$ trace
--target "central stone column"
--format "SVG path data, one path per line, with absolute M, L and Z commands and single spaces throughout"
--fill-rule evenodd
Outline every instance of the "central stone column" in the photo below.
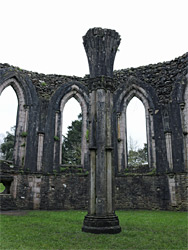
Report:
M 90 78 L 88 87 L 90 91 L 90 149 L 90 199 L 88 215 L 85 217 L 82 229 L 84 232 L 97 233 L 109 233 L 113 234 L 121 231 L 118 218 L 115 214 L 113 206 L 113 185 L 114 173 L 112 165 L 112 123 L 113 101 L 113 92 L 115 88 L 113 81 L 113 66 L 116 52 L 120 42 L 120 36 L 116 31 L 112 30 L 97 28 L 90 29 L 84 37 L 84 44 L 88 59 L 90 71 Z

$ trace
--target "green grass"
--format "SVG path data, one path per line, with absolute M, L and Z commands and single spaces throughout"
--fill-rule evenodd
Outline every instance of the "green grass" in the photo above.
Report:
M 2 193 L 5 189 L 5 185 L 4 187 L 3 183 L 0 183 L 0 193 Z
M 116 213 L 119 218 L 122 231 L 120 234 L 112 235 L 99 235 L 87 233 L 83 233 L 81 229 L 84 217 L 87 212 L 79 211 L 32 211 L 27 214 L 22 216 L 1 215 L 1 249 L 13 250 L 17 249 L 30 250 L 45 250 L 76 249 L 124 249 L 129 250 L 133 249 L 137 250 L 139 249 L 148 250 L 152 249 L 161 250 L 187 250 L 187 216 L 186 212 L 149 211 L 117 211 Z

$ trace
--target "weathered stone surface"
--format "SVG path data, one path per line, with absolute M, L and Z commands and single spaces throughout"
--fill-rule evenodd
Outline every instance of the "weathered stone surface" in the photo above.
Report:
M 64 173 L 56 175 L 51 175 L 22 173 L 16 172 L 18 173 L 9 173 L 13 180 L 11 187 L 11 194 L 0 194 L 0 206 L 1 210 L 25 209 L 63 210 L 72 209 L 80 209 L 87 210 L 89 198 L 89 176 L 87 175 L 72 173 Z M 115 177 L 114 190 L 115 195 L 114 199 L 115 205 L 115 209 L 136 209 L 159 210 L 175 210 L 186 211 L 188 203 L 187 200 L 187 173 L 177 174 L 168 174 L 170 175 L 162 174 L 157 175 L 155 174 L 141 174 L 131 173 L 129 174 L 120 174 Z M 172 202 L 170 192 L 170 188 L 168 180 L 168 175 L 175 180 L 174 191 L 176 203 Z M 34 196 L 37 195 L 40 200 L 38 209 L 34 205 Z M 33 180 L 39 179 L 41 177 L 41 182 L 37 185 L 33 185 Z M 36 189 L 38 186 L 39 190 Z
M 188 52 L 182 56 L 168 62 L 161 63 L 145 66 L 143 66 L 136 68 L 125 69 L 114 71 L 114 79 L 118 84 L 120 86 L 124 84 L 128 81 L 130 77 L 134 77 L 136 81 L 141 82 L 145 85 L 145 89 L 148 86 L 152 86 L 157 95 L 159 103 L 164 104 L 168 103 L 172 101 L 172 94 L 174 87 L 175 89 L 175 84 L 181 85 L 181 81 L 188 73 Z
M 119 221 L 117 216 L 113 215 L 111 215 L 100 217 L 95 216 L 87 215 L 84 220 L 84 224 L 81 231 L 98 234 L 104 233 L 102 234 L 114 234 L 119 233 L 121 232 L 121 228 L 119 225 Z
M 46 75 L 28 71 L 6 64 L 0 64 L 0 94 L 9 84 L 13 87 L 18 97 L 19 107 L 16 128 L 15 158 L 13 163 L 5 163 L 1 162 L 0 167 L 2 179 L 7 186 L 10 184 L 10 194 L 0 194 L 1 209 L 87 209 L 89 200 L 91 196 L 90 188 L 98 192 L 104 206 L 98 207 L 98 211 L 104 211 L 110 208 L 105 204 L 111 204 L 114 211 L 113 203 L 110 199 L 110 192 L 105 191 L 106 185 L 112 186 L 112 195 L 116 209 L 154 209 L 187 210 L 188 135 L 188 98 L 188 53 L 168 62 L 134 68 L 113 71 L 113 62 L 120 40 L 118 32 L 99 29 L 91 29 L 84 39 L 90 67 L 90 74 L 84 77 L 52 75 Z M 84 121 L 85 125 L 84 130 L 89 135 L 83 151 L 83 166 L 72 168 L 62 167 L 60 162 L 61 146 L 60 140 L 55 140 L 54 136 L 61 138 L 62 105 L 72 97 L 74 97 L 81 103 L 85 116 Z M 149 150 L 149 165 L 138 169 L 131 169 L 127 165 L 127 158 L 125 136 L 126 126 L 125 121 L 127 104 L 134 95 L 143 102 L 147 116 L 147 130 Z M 96 203 L 96 193 L 92 191 L 92 208 Z M 96 174 L 104 179 L 94 183 Z M 91 175 L 87 175 L 92 164 Z M 106 36 L 103 43 L 97 43 Z M 90 183 L 91 176 L 94 184 Z M 92 213 L 97 212 L 91 209 Z M 112 173 L 108 170 L 112 168 Z
M 90 77 L 92 78 L 96 77 L 101 76 L 113 77 L 113 66 L 116 53 L 121 40 L 119 34 L 114 30 L 98 28 L 92 28 L 94 29 L 89 29 L 85 36 L 83 38 L 84 42 L 84 46 L 87 54 L 90 72 Z
M 4 211 L 11 210 L 16 210 L 17 208 L 16 204 L 11 194 L 0 194 L 0 210 Z

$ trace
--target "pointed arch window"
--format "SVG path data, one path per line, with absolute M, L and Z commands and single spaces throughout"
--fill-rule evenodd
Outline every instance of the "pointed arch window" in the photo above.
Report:
M 14 157 L 13 153 L 15 140 L 15 131 L 17 114 L 18 104 L 18 100 L 16 94 L 14 90 L 11 86 L 7 86 L 2 92 L 0 98 L 0 117 L 1 121 L 0 126 L 1 148 L 0 153 L 1 153 L 0 157 L 3 159 L 12 161 Z
M 77 107 L 77 111 L 74 116 L 73 120 L 77 120 L 76 125 L 81 126 L 80 131 L 81 129 L 81 135 L 77 136 L 82 138 L 76 138 L 76 141 L 77 141 L 81 141 L 81 158 L 79 162 L 83 167 L 87 167 L 87 165 L 85 164 L 88 160 L 88 145 L 86 136 L 87 128 L 87 105 L 83 95 L 79 90 L 78 86 L 74 85 L 73 84 L 72 89 L 72 90 L 63 96 L 61 100 L 60 106 L 60 110 L 56 111 L 55 118 L 55 134 L 54 139 L 58 138 L 56 139 L 58 140 L 54 140 L 54 169 L 58 169 L 62 162 L 65 163 L 63 157 L 65 157 L 61 154 L 66 152 L 62 152 L 62 150 L 63 135 L 66 136 L 66 132 L 65 127 L 63 127 L 66 123 L 66 118 L 64 114 L 65 113 L 68 106 L 70 105 L 70 108 L 68 108 L 68 114 L 72 113 L 76 110 L 75 108 L 75 104 Z M 71 164 L 78 164 L 78 161 L 74 160 Z M 76 148 L 77 146 L 77 142 L 76 143 L 75 141 L 74 147 Z M 79 116 L 81 112 L 81 117 Z
M 127 109 L 126 115 L 127 125 L 127 134 L 128 162 L 128 166 L 133 167 L 148 165 L 148 154 L 147 145 L 146 124 L 146 120 L 145 109 L 143 104 L 137 97 L 133 97 L 128 104 Z
M 13 126 L 16 125 L 15 130 L 15 138 L 13 158 L 14 160 L 14 164 L 21 167 L 24 167 L 25 163 L 26 144 L 27 140 L 26 136 L 27 136 L 28 116 L 28 114 L 29 110 L 27 104 L 26 106 L 25 98 L 23 90 L 20 85 L 17 81 L 16 79 L 12 78 L 0 84 L 0 95 L 4 93 L 3 92 L 8 90 L 14 93 L 14 98 L 18 99 L 17 100 L 17 106 L 15 103 L 13 108 L 11 109 L 16 108 L 16 112 L 15 110 L 16 116 L 15 121 Z M 8 100 L 11 101 L 10 99 L 13 98 L 9 96 Z
M 81 165 L 81 147 L 82 127 L 82 113 L 80 105 L 78 101 L 73 97 L 69 99 L 65 105 L 63 112 L 62 133 L 62 164 Z
M 140 164 L 142 165 L 144 164 L 148 166 L 149 171 L 156 168 L 156 155 L 153 122 L 153 109 L 149 106 L 149 102 L 148 97 L 144 89 L 134 84 L 132 84 L 129 88 L 123 91 L 120 96 L 117 105 L 119 112 L 117 112 L 117 143 L 118 171 L 120 172 L 129 167 L 130 163 L 129 147 L 130 143 L 130 138 L 128 137 L 132 137 L 133 141 L 137 141 L 138 145 L 133 145 L 137 152 L 140 148 L 141 149 L 140 153 L 145 154 L 145 160 Z M 141 110 L 139 110 L 137 115 L 133 113 L 133 111 L 129 111 L 129 107 L 131 107 L 135 100 L 141 108 Z M 137 140 L 133 137 L 137 134 Z M 127 117 L 130 112 L 130 119 Z M 132 134 L 129 133 L 132 129 Z M 140 131 L 140 129 L 141 128 L 144 130 Z M 152 100 L 149 101 L 152 103 Z M 143 124 L 141 127 L 141 123 Z M 138 155 L 138 151 L 136 154 Z

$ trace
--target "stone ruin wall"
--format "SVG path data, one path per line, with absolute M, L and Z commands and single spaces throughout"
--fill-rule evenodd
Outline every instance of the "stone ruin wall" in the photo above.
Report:
M 16 92 L 19 102 L 16 129 L 16 138 L 14 152 L 14 161 L 13 168 L 7 163 L 2 161 L 0 172 L 1 181 L 7 186 L 7 194 L 0 194 L 1 210 L 14 209 L 87 209 L 88 204 L 89 174 L 89 143 L 86 139 L 85 135 L 91 121 L 89 116 L 91 105 L 91 88 L 98 88 L 99 84 L 105 91 L 113 93 L 113 102 L 114 106 L 112 122 L 113 158 L 113 168 L 115 173 L 114 192 L 115 209 L 152 209 L 187 210 L 187 199 L 188 141 L 188 53 L 172 61 L 136 68 L 114 71 L 113 78 L 100 76 L 93 78 L 88 75 L 82 78 L 73 76 L 47 75 L 31 72 L 5 64 L 0 64 L 0 93 L 10 84 Z M 127 105 L 133 96 L 138 97 L 145 106 L 146 114 L 149 163 L 149 167 L 135 172 L 128 168 L 125 152 L 126 146 L 126 127 L 125 118 Z M 81 105 L 83 116 L 82 157 L 82 166 L 66 168 L 65 172 L 61 171 L 61 140 L 54 140 L 61 135 L 62 112 L 65 104 L 71 97 L 75 97 Z
M 89 186 L 89 179 L 87 174 L 77 174 L 79 173 L 51 175 L 39 174 L 14 173 L 10 175 L 13 177 L 10 189 L 10 194 L 1 194 L 1 210 L 8 210 L 21 209 L 25 210 L 30 209 L 57 210 L 80 209 L 87 210 L 89 198 L 88 194 Z M 115 209 L 129 209 L 164 210 L 178 210 L 187 211 L 187 173 L 175 174 L 163 174 L 151 175 L 146 173 L 140 174 L 130 174 L 125 175 L 121 174 L 115 177 L 115 194 L 114 198 L 115 202 Z M 7 179 L 7 174 L 6 171 L 3 175 L 3 180 Z

